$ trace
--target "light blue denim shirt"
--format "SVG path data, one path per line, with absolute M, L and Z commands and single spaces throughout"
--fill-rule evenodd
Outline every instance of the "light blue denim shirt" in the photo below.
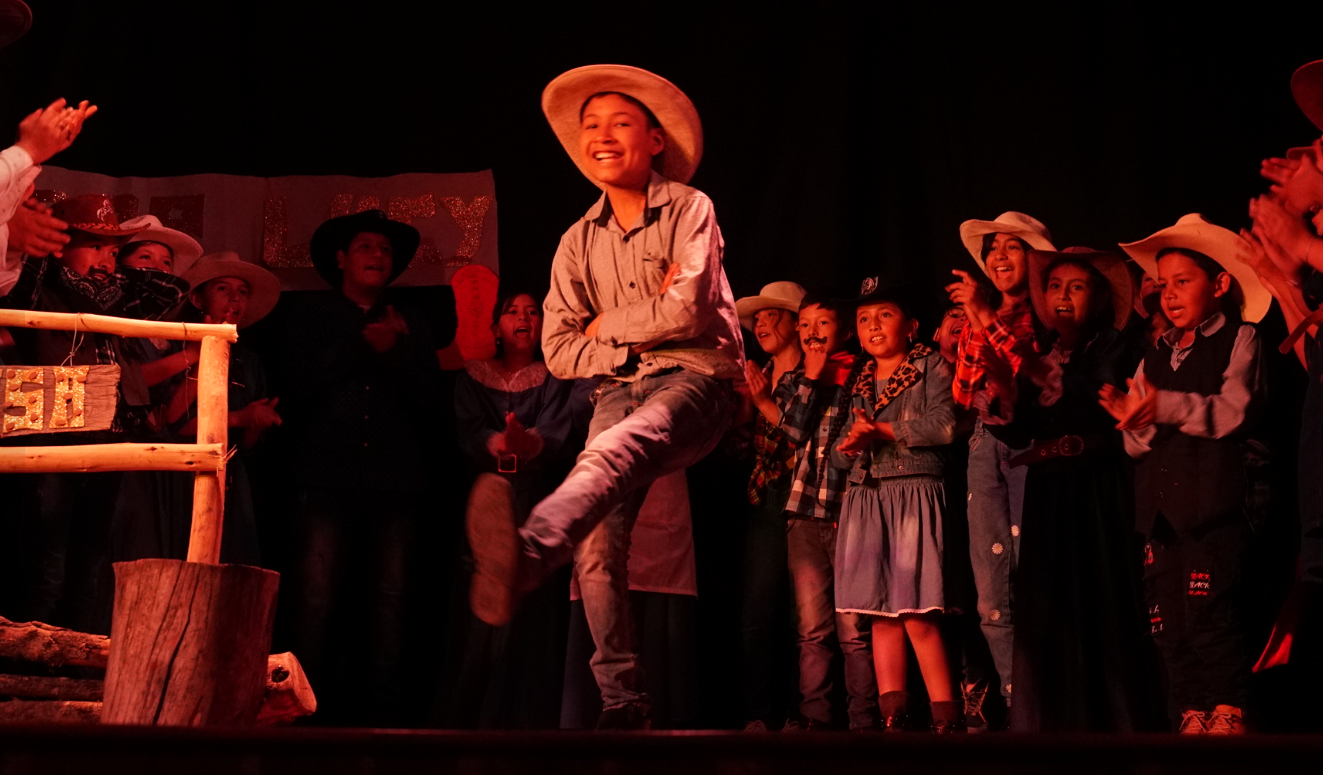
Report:
M 876 442 L 863 454 L 850 458 L 833 449 L 832 465 L 851 469 L 847 480 L 856 485 L 871 477 L 875 479 L 917 475 L 941 475 L 943 470 L 940 448 L 954 440 L 955 419 L 952 389 L 953 368 L 935 351 L 914 363 L 923 376 L 888 404 L 872 419 L 891 423 L 896 437 L 894 441 Z M 862 396 L 855 395 L 851 408 L 871 412 L 871 407 L 865 407 Z

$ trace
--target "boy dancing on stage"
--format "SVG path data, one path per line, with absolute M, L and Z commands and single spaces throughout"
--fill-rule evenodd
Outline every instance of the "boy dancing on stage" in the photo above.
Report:
M 648 709 L 630 615 L 627 574 L 630 532 L 648 485 L 663 475 L 687 467 L 706 455 L 725 432 L 735 405 L 732 383 L 743 374 L 742 341 L 732 295 L 722 267 L 723 243 L 710 198 L 687 185 L 702 155 L 700 118 L 689 99 L 669 81 L 641 69 L 602 64 L 571 70 L 555 79 L 543 92 L 543 110 L 559 139 L 584 174 L 604 191 L 602 197 L 562 238 L 553 263 L 551 289 L 544 304 L 543 344 L 548 368 L 557 378 L 605 378 L 593 396 L 595 407 L 587 445 L 563 485 L 534 508 L 523 528 L 515 528 L 512 494 L 505 479 L 491 474 L 479 479 L 470 501 L 467 526 L 476 566 L 470 597 L 475 615 L 494 626 L 508 622 L 518 598 L 541 583 L 557 567 L 574 559 L 589 624 L 597 649 L 591 663 L 605 704 L 598 728 L 648 729 Z

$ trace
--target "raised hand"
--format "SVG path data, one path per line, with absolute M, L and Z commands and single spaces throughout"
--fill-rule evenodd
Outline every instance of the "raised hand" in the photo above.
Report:
M 36 110 L 21 121 L 18 128 L 18 138 L 15 144 L 28 152 L 35 164 L 41 164 L 59 152 L 68 148 L 80 132 L 84 122 L 97 111 L 97 107 L 83 100 L 77 107 L 69 107 L 62 97 L 45 108 Z
M 966 311 L 966 317 L 972 327 L 976 330 L 981 330 L 986 327 L 987 319 L 994 313 L 988 301 L 984 290 L 975 280 L 970 273 L 955 268 L 951 273 L 960 279 L 944 288 L 952 303 L 962 306 Z
M 1297 266 L 1311 259 L 1323 262 L 1323 246 L 1315 245 L 1320 240 L 1312 234 L 1299 216 L 1289 213 L 1282 203 L 1270 196 L 1260 196 L 1250 202 L 1250 213 L 1254 223 L 1252 231 L 1261 241 L 1275 243 Z
M 1105 384 L 1099 393 L 1099 402 L 1117 421 L 1117 429 L 1124 431 L 1135 431 L 1151 426 L 1155 419 L 1158 392 L 1141 373 L 1138 383 L 1134 378 L 1127 380 L 1128 393 L 1123 393 L 1113 386 Z

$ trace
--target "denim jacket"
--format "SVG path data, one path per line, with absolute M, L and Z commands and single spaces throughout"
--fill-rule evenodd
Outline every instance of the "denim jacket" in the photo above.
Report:
M 835 449 L 832 453 L 832 465 L 849 469 L 848 482 L 860 485 L 867 477 L 876 479 L 915 475 L 942 475 L 943 465 L 940 448 L 953 442 L 955 422 L 951 366 L 936 351 L 914 363 L 923 375 L 919 381 L 907 389 L 885 407 L 872 419 L 891 423 L 896 437 L 894 441 L 876 442 L 863 454 L 850 459 Z M 854 395 L 852 409 L 872 410 L 864 406 L 862 396 Z

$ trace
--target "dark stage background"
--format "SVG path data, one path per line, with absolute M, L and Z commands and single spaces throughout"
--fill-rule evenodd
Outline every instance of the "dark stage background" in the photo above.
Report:
M 164 176 L 199 173 L 392 175 L 397 173 L 495 170 L 502 276 L 528 288 L 544 289 L 557 239 L 598 194 L 567 159 L 540 113 L 540 89 L 569 67 L 604 62 L 635 64 L 663 74 L 689 93 L 704 119 L 707 155 L 693 183 L 713 197 L 727 243 L 726 270 L 737 297 L 782 278 L 844 295 L 866 274 L 923 283 L 936 294 L 954 266 L 977 271 L 957 237 L 959 222 L 1020 209 L 1048 223 L 1058 244 L 1107 248 L 1146 236 L 1191 211 L 1234 229 L 1245 224 L 1247 199 L 1266 189 L 1258 161 L 1318 136 L 1291 99 L 1288 83 L 1295 66 L 1323 56 L 1317 3 L 1293 7 L 1259 3 L 1229 11 L 1168 9 L 1133 3 L 1060 5 L 1040 11 L 923 2 L 914 8 L 746 4 L 743 10 L 708 3 L 560 4 L 530 11 L 529 4 L 376 2 L 351 4 L 36 1 L 33 32 L 0 54 L 0 126 L 16 126 L 22 115 L 58 96 L 95 101 L 102 109 L 56 165 L 114 175 Z M 739 520 L 747 467 L 716 455 L 692 478 L 700 578 L 701 694 L 694 725 L 737 726 Z M 431 563 L 415 589 L 414 688 L 405 723 L 426 724 L 449 681 L 434 644 L 453 643 L 464 614 L 459 521 L 466 485 L 459 481 L 439 495 L 437 520 L 419 540 Z M 298 508 L 282 473 L 286 444 L 275 432 L 256 480 L 268 566 L 288 565 L 287 517 Z M 1284 359 L 1275 364 L 1280 491 L 1290 501 L 1300 370 Z M 258 348 L 279 391 L 284 305 L 244 336 Z M 431 306 L 445 344 L 454 325 L 449 290 L 410 293 Z M 1276 529 L 1287 544 L 1291 530 L 1288 502 Z M 1267 586 L 1290 580 L 1279 560 Z

